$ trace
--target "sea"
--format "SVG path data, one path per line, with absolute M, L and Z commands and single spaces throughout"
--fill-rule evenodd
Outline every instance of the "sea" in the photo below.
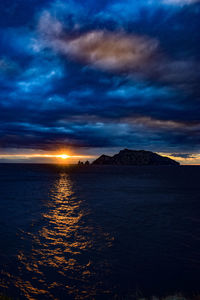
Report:
M 0 164 L 0 293 L 10 299 L 68 299 L 137 299 L 154 296 L 161 297 L 181 293 L 189 298 L 200 292 L 200 166 L 79 166 L 44 164 Z

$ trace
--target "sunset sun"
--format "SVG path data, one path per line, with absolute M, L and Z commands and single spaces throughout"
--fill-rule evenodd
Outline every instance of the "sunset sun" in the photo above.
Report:
M 61 154 L 59 157 L 65 160 L 66 159 L 70 157 L 70 156 L 65 154 Z

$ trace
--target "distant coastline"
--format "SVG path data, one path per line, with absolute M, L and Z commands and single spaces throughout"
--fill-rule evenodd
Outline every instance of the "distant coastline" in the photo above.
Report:
M 104 155 L 105 154 L 102 155 L 93 162 L 92 165 L 133 165 L 140 166 L 138 165 L 145 166 L 149 165 L 153 166 L 168 165 L 178 166 L 181 164 L 180 163 L 168 157 L 162 156 L 156 153 L 150 151 L 140 150 L 136 150 L 124 149 L 119 152 L 119 153 L 112 156 Z

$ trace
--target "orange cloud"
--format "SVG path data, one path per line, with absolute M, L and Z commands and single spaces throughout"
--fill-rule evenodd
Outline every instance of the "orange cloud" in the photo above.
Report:
M 173 84 L 180 89 L 187 89 L 191 90 L 193 88 L 191 80 L 193 81 L 198 79 L 199 67 L 193 59 L 189 60 L 172 60 L 164 54 L 159 46 L 158 40 L 150 37 L 131 34 L 126 33 L 122 31 L 116 32 L 101 30 L 96 30 L 76 35 L 65 30 L 60 22 L 47 11 L 41 17 L 38 25 L 38 29 L 41 35 L 44 46 L 48 46 L 56 52 L 96 68 L 108 71 L 117 72 L 126 72 L 132 75 L 136 75 L 140 78 L 150 78 L 162 82 Z M 167 3 L 182 3 L 178 0 L 166 0 Z
M 144 64 L 148 62 L 151 56 L 156 50 L 158 45 L 157 41 L 142 37 L 131 35 L 132 36 L 122 33 L 115 33 L 103 31 L 92 31 L 72 40 L 67 42 L 67 50 L 71 55 L 76 57 L 97 67 L 110 70 L 126 70 L 135 68 L 140 69 Z
M 39 30 L 42 34 L 46 43 L 56 51 L 99 68 L 110 70 L 117 70 L 119 71 L 136 69 L 137 70 L 143 69 L 146 64 L 150 61 L 152 56 L 156 51 L 158 47 L 158 43 L 156 39 L 151 39 L 147 37 L 126 34 L 122 32 L 113 32 L 98 30 L 85 33 L 75 37 L 71 37 L 68 33 L 63 31 L 61 23 L 55 19 L 47 12 L 41 17 L 39 24 Z

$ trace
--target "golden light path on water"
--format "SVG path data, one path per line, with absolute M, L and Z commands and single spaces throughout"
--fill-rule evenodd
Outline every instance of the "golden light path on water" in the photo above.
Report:
M 62 172 L 59 179 L 58 179 L 50 192 L 50 196 L 46 206 L 46 210 L 42 215 L 42 226 L 38 231 L 24 232 L 25 238 L 28 235 L 31 240 L 32 248 L 30 252 L 22 251 L 18 252 L 18 259 L 20 263 L 19 272 L 27 273 L 26 280 L 18 275 L 14 280 L 15 285 L 27 299 L 65 299 L 68 295 L 75 299 L 91 299 L 96 293 L 99 282 L 94 279 L 96 275 L 103 268 L 105 269 L 107 262 L 93 263 L 93 259 L 89 253 L 94 249 L 97 254 L 106 249 L 112 246 L 113 238 L 100 227 L 95 225 L 90 219 L 91 212 L 87 204 L 82 199 L 78 199 L 75 194 L 73 188 L 73 184 L 68 175 Z M 55 289 L 58 289 L 63 295 L 56 295 Z M 109 294 L 109 291 L 104 292 Z

